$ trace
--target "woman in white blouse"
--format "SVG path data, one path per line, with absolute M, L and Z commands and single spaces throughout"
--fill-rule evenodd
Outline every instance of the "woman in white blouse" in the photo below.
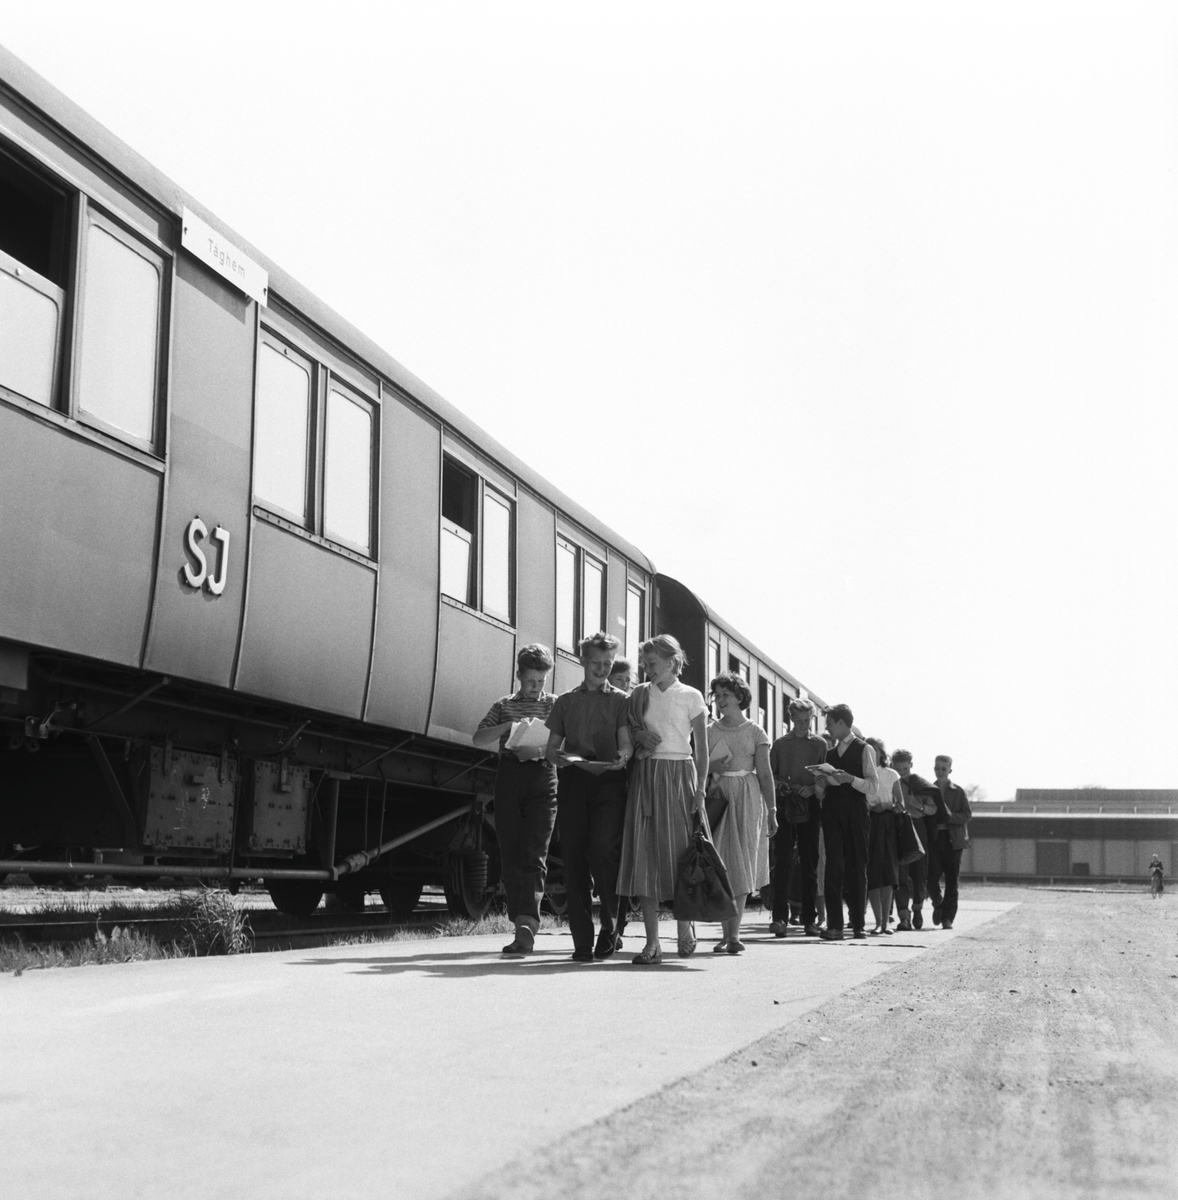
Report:
M 632 961 L 636 966 L 660 963 L 659 903 L 674 898 L 677 863 L 693 836 L 693 815 L 703 808 L 708 759 L 705 700 L 700 692 L 681 683 L 678 678 L 687 659 L 675 637 L 661 634 L 641 645 L 641 662 L 648 681 L 631 692 L 631 720 L 638 749 L 631 770 L 618 893 L 639 896 L 646 933 L 646 946 Z M 678 953 L 685 958 L 694 952 L 696 943 L 690 921 L 678 922 Z

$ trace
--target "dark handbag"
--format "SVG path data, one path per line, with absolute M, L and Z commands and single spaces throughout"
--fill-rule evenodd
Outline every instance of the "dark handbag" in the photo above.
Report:
M 673 914 L 676 920 L 691 921 L 721 922 L 737 917 L 737 910 L 726 868 L 709 835 L 705 820 L 697 813 L 694 819 L 694 827 L 691 841 L 680 857 L 677 870 L 673 904 Z
M 776 790 L 779 816 L 789 824 L 799 824 L 807 822 L 810 816 L 810 798 L 802 796 L 794 790 L 789 783 L 777 783 Z
M 898 853 L 900 865 L 907 865 L 917 861 L 925 855 L 925 850 L 912 818 L 906 814 L 900 812 L 896 824 Z
M 707 789 L 705 796 L 705 810 L 709 829 L 714 833 L 718 828 L 729 806 L 729 799 L 717 783 Z

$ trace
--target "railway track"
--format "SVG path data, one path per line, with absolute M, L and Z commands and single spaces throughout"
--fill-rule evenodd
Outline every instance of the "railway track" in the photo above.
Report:
M 427 895 L 418 910 L 408 917 L 397 917 L 381 907 L 373 906 L 361 913 L 323 908 L 308 918 L 291 917 L 266 908 L 244 910 L 255 951 L 313 948 L 328 944 L 337 938 L 358 935 L 390 935 L 399 930 L 429 930 L 447 915 L 444 904 L 431 905 Z M 125 933 L 134 931 L 164 944 L 174 941 L 184 943 L 185 933 L 182 916 L 156 913 L 142 916 L 120 912 L 114 915 L 99 911 L 91 913 L 0 913 L 0 941 L 19 941 L 31 946 L 92 940 L 100 933 L 109 938 L 117 928 Z

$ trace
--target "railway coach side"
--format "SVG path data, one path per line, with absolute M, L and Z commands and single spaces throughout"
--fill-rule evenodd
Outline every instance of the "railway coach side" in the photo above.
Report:
M 645 555 L 559 491 L 7 53 L 0 53 L 0 697 L 0 872 L 267 880 L 279 907 L 309 912 L 328 889 L 351 905 L 376 888 L 394 910 L 411 907 L 425 883 L 441 883 L 456 911 L 483 912 L 497 884 L 494 820 L 488 811 L 495 759 L 473 748 L 470 733 L 494 699 L 512 689 L 515 653 L 535 640 L 554 648 L 556 691 L 579 683 L 578 639 L 601 628 L 617 635 L 632 658 L 649 632 L 674 632 L 691 656 L 688 681 L 703 689 L 714 671 L 737 668 L 751 681 L 759 722 L 775 737 L 799 683 Z
M 0 859 L 15 852 L 26 870 L 148 872 L 156 868 L 226 879 L 266 873 L 284 904 L 306 908 L 325 886 L 352 893 L 375 880 L 402 900 L 439 873 L 461 908 L 478 908 L 487 860 L 494 833 L 481 817 L 491 774 L 468 734 L 491 701 L 510 687 L 516 649 L 536 639 L 558 648 L 557 686 L 571 681 L 579 635 L 607 626 L 632 647 L 648 625 L 650 561 L 529 469 L 10 56 L 0 52 L 0 304 L 0 490 L 0 717 L 8 736 L 0 758 Z

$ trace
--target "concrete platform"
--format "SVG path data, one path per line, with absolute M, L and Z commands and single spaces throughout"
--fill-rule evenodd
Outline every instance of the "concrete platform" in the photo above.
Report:
M 674 957 L 674 925 L 665 925 L 664 967 L 634 968 L 629 955 L 593 966 L 571 963 L 568 935 L 542 934 L 529 960 L 503 960 L 498 953 L 504 937 L 443 939 L 222 958 L 55 970 L 0 977 L 0 1117 L 6 1141 L 5 1189 L 21 1198 L 62 1197 L 338 1197 L 351 1192 L 408 1198 L 442 1197 L 554 1139 L 692 1074 L 889 968 L 946 946 L 1014 905 L 984 900 L 963 902 L 955 928 L 833 944 L 771 937 L 760 913 L 745 925 L 749 951 L 738 959 L 709 953 L 719 927 L 702 926 L 700 950 L 688 961 Z

